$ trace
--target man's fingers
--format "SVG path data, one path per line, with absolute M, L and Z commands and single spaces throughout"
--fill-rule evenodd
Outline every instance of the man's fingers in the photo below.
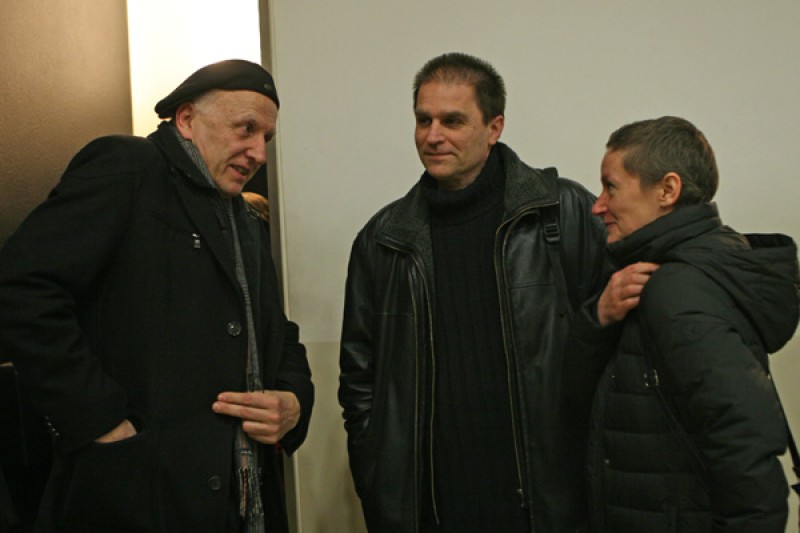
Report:
M 253 392 L 224 392 L 219 394 L 216 401 L 212 404 L 212 410 L 216 413 L 242 419 L 242 429 L 255 440 L 262 443 L 271 444 L 279 442 L 287 432 L 294 428 L 300 419 L 300 410 L 299 401 L 294 393 L 285 391 L 255 391 Z
M 280 399 L 275 393 L 268 391 L 255 391 L 253 392 L 224 392 L 219 394 L 217 398 L 220 401 L 233 404 L 269 409 L 278 409 L 280 404 Z
M 273 443 L 278 441 L 283 436 L 280 424 L 266 424 L 247 420 L 243 422 L 242 427 L 245 432 L 252 437 L 258 440 L 269 439 L 274 439 Z
M 94 440 L 97 443 L 111 443 L 120 441 L 134 436 L 138 433 L 132 423 L 127 418 L 121 423 L 109 432 Z
M 280 414 L 278 410 L 261 407 L 250 407 L 252 406 L 221 401 L 217 401 L 212 405 L 212 409 L 217 413 L 232 416 L 246 420 L 251 420 L 259 422 L 272 423 L 280 423 Z
M 242 420 L 242 427 L 243 431 L 256 441 L 265 444 L 277 444 L 288 430 L 282 427 L 280 416 L 276 411 L 267 411 L 218 401 L 213 404 L 212 408 L 216 413 L 233 417 Z

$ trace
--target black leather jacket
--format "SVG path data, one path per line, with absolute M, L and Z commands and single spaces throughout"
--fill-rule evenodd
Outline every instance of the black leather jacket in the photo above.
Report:
M 341 351 L 340 402 L 343 407 L 351 468 L 370 531 L 417 531 L 423 504 L 435 506 L 435 501 L 423 503 L 422 470 L 432 459 L 430 448 L 423 444 L 422 427 L 430 427 L 435 407 L 428 394 L 432 367 L 435 363 L 433 332 L 434 277 L 427 206 L 417 185 L 403 198 L 385 207 L 369 221 L 355 239 L 349 264 Z M 495 258 L 504 342 L 512 386 L 511 397 L 522 505 L 528 508 L 536 531 L 577 531 L 586 521 L 579 448 L 572 436 L 574 420 L 567 419 L 561 405 L 561 360 L 572 313 L 568 298 L 558 295 L 558 271 L 553 272 L 541 216 L 544 209 L 560 209 L 560 257 L 573 301 L 580 301 L 593 290 L 604 241 L 603 227 L 589 212 L 594 199 L 581 185 L 528 167 L 504 144 L 497 147 L 506 175 L 503 219 L 496 233 Z

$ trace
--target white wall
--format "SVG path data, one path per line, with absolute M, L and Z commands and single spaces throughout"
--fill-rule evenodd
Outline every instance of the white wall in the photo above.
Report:
M 144 136 L 155 130 L 160 121 L 154 111 L 155 104 L 167 95 L 196 69 L 217 61 L 236 58 L 260 63 L 261 55 L 258 0 L 229 0 L 223 3 L 215 0 L 128 0 L 128 15 L 133 127 L 134 134 Z
M 299 452 L 300 507 L 303 533 L 354 531 L 361 527 L 345 461 L 344 436 L 336 398 L 338 343 L 347 256 L 355 233 L 375 211 L 410 188 L 422 172 L 412 142 L 411 79 L 419 67 L 430 58 L 446 51 L 465 51 L 492 61 L 506 80 L 509 98 L 504 139 L 529 163 L 538 166 L 557 165 L 563 173 L 598 191 L 598 170 L 605 140 L 614 128 L 634 120 L 672 114 L 691 119 L 706 133 L 717 154 L 722 177 L 718 199 L 725 222 L 744 232 L 781 231 L 800 238 L 797 173 L 800 163 L 800 31 L 800 1 L 776 0 L 758 3 L 747 0 L 614 0 L 598 1 L 344 0 L 329 2 L 302 0 L 267 0 L 271 14 L 273 65 L 282 101 L 278 141 L 284 263 L 291 317 L 300 323 L 302 336 L 308 347 L 318 389 L 318 402 L 308 443 Z M 794 427 L 800 434 L 800 392 L 793 385 L 800 373 L 800 347 L 797 341 L 773 358 L 775 373 Z

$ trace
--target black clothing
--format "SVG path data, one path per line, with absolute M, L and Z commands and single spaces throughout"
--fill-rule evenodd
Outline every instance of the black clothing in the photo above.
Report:
M 779 350 L 791 337 L 798 322 L 798 253 L 792 240 L 785 236 L 741 235 L 721 224 L 714 204 L 678 208 L 607 248 L 617 267 L 648 260 L 661 265 L 645 286 L 638 308 L 627 314 L 616 349 L 601 378 L 593 406 L 589 466 L 594 531 L 605 532 L 697 532 L 722 531 L 783 533 L 786 520 L 788 487 L 778 458 L 788 443 L 784 422 L 771 380 L 765 353 Z M 681 432 L 671 429 L 655 391 L 656 383 L 664 391 L 688 439 L 681 441 Z M 747 333 L 736 326 L 745 318 L 757 333 L 751 345 Z M 648 369 L 648 359 L 655 367 L 659 380 Z M 692 449 L 699 450 L 699 461 L 694 460 Z
M 431 213 L 419 182 L 405 197 L 385 207 L 368 222 L 354 241 L 349 264 L 341 352 L 340 401 L 344 410 L 351 470 L 370 531 L 391 532 L 417 532 L 426 509 L 435 507 L 440 494 L 425 481 L 424 469 L 435 459 L 425 433 L 441 408 L 430 394 L 438 360 L 438 295 L 431 230 Z M 585 504 L 573 424 L 561 407 L 561 361 L 570 322 L 569 302 L 558 296 L 547 240 L 544 235 L 542 212 L 557 205 L 560 212 L 561 251 L 566 278 L 580 301 L 593 292 L 604 240 L 603 225 L 590 213 L 593 198 L 583 187 L 565 179 L 556 179 L 523 164 L 509 148 L 499 143 L 496 148 L 505 177 L 502 217 L 491 248 L 504 357 L 508 370 L 506 376 L 510 393 L 507 405 L 513 425 L 514 467 L 521 484 L 519 498 L 536 531 L 572 532 L 585 525 Z M 498 446 L 497 435 L 486 435 L 491 443 Z
M 227 239 L 230 224 L 216 215 L 211 204 L 219 195 L 188 157 L 166 122 L 147 139 L 119 136 L 96 139 L 75 156 L 51 196 L 30 215 L 0 252 L 0 352 L 10 354 L 38 412 L 45 416 L 55 441 L 54 465 L 37 524 L 43 531 L 68 526 L 80 532 L 109 526 L 125 530 L 218 532 L 223 529 L 229 507 L 234 435 L 238 420 L 213 413 L 210 407 L 221 391 L 244 391 L 248 335 L 244 296 L 234 275 L 234 257 Z M 264 387 L 295 392 L 303 409 L 300 423 L 281 442 L 290 454 L 305 440 L 313 400 L 313 387 L 303 345 L 299 343 L 297 326 L 283 316 L 266 229 L 237 196 L 232 202 L 251 296 Z M 278 462 L 271 446 L 263 449 L 263 501 L 271 530 L 287 529 Z M 116 443 L 98 444 L 93 441 L 128 418 L 137 425 L 138 435 Z
M 511 416 L 509 405 L 508 371 L 504 354 L 493 253 L 495 234 L 503 213 L 504 177 L 496 150 L 492 151 L 479 176 L 468 187 L 455 191 L 437 190 L 435 181 L 426 174 L 421 181 L 430 210 L 435 282 L 434 348 L 436 359 L 433 381 L 437 409 L 433 416 L 433 451 L 434 481 L 437 497 L 436 513 L 443 532 L 483 531 L 526 532 L 530 530 L 525 511 L 521 509 L 518 492 L 520 484 L 516 471 Z

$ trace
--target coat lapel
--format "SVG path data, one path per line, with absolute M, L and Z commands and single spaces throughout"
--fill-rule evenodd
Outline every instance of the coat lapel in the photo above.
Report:
M 218 199 L 212 195 L 218 194 L 210 185 L 182 148 L 169 122 L 165 121 L 159 125 L 159 129 L 148 137 L 161 149 L 170 162 L 175 178 L 175 184 L 178 195 L 184 205 L 187 214 L 199 232 L 200 246 L 206 245 L 216 259 L 234 287 L 238 287 L 235 272 L 235 265 L 230 240 L 225 232 L 231 232 L 230 224 L 222 209 L 214 209 L 212 202 Z
M 186 209 L 188 215 L 198 230 L 201 241 L 200 245 L 207 245 L 212 254 L 217 260 L 228 278 L 235 288 L 239 286 L 236 280 L 233 251 L 226 233 L 231 233 L 230 223 L 221 211 L 215 210 L 212 205 L 213 199 L 209 197 L 209 190 L 198 187 L 184 179 L 178 178 L 176 185 L 178 194 Z

